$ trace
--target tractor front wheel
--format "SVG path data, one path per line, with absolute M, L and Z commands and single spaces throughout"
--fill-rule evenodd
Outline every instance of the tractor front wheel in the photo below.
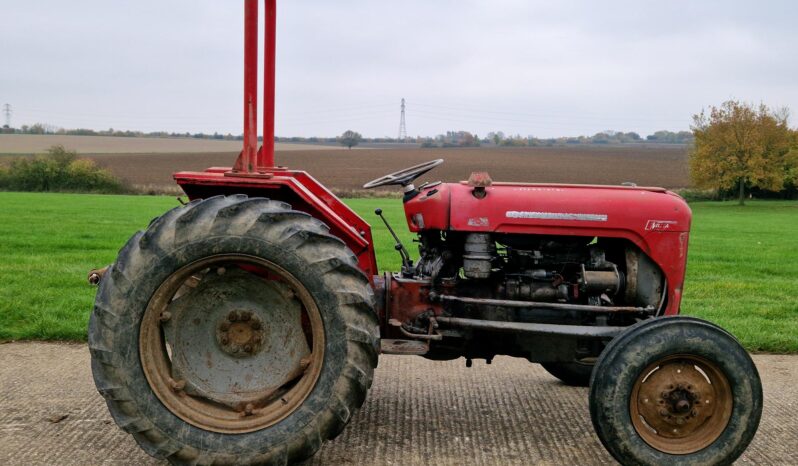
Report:
M 570 386 L 581 387 L 588 387 L 595 361 L 591 359 L 584 360 L 575 360 L 571 362 L 557 362 L 541 363 L 542 367 L 553 376 L 557 378 L 565 384 Z
M 313 455 L 324 441 L 337 435 L 365 399 L 377 361 L 379 332 L 369 280 L 359 269 L 354 254 L 319 221 L 280 202 L 242 196 L 219 196 L 172 209 L 129 240 L 101 282 L 88 330 L 94 380 L 117 424 L 133 436 L 148 454 L 180 464 L 287 464 Z
M 756 432 L 762 412 L 762 390 L 757 370 L 749 355 L 733 336 L 711 323 L 693 318 L 677 316 L 652 319 L 636 324 L 610 342 L 597 361 L 590 385 L 590 413 L 595 430 L 604 446 L 621 464 L 650 465 L 731 464 L 744 451 Z

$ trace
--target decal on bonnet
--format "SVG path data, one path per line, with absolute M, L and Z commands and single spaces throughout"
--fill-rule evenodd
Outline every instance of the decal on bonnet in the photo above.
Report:
M 673 226 L 678 224 L 678 221 L 664 220 L 648 220 L 644 230 L 649 231 L 665 231 L 670 230 Z
M 486 217 L 477 217 L 473 218 L 469 218 L 466 223 L 470 226 L 475 227 L 485 227 L 489 226 L 489 219 Z
M 607 214 L 584 213 L 572 213 L 550 212 L 509 211 L 505 214 L 507 218 L 534 219 L 559 220 L 586 221 L 606 222 L 608 218 Z

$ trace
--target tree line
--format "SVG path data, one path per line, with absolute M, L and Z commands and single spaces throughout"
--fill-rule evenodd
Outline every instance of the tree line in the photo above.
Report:
M 355 145 L 362 143 L 404 143 L 422 145 L 426 147 L 474 147 L 484 145 L 515 146 L 541 146 L 564 145 L 644 143 L 684 144 L 692 142 L 692 133 L 687 131 L 674 132 L 665 130 L 658 131 L 644 138 L 635 132 L 623 132 L 608 130 L 589 136 L 546 138 L 537 138 L 532 136 L 508 135 L 501 131 L 491 132 L 482 138 L 467 131 L 452 131 L 432 137 L 424 136 L 409 137 L 404 140 L 388 137 L 378 137 L 366 138 L 359 134 Z M 157 131 L 148 132 L 133 130 L 120 130 L 112 128 L 105 130 L 97 130 L 85 128 L 67 129 L 44 123 L 38 123 L 31 125 L 23 125 L 18 128 L 5 126 L 0 129 L 1 134 L 59 135 L 88 136 L 183 138 L 219 140 L 243 140 L 243 134 L 234 135 L 230 133 L 179 132 Z M 275 137 L 276 142 L 316 144 L 336 144 L 347 138 L 343 135 L 335 137 Z

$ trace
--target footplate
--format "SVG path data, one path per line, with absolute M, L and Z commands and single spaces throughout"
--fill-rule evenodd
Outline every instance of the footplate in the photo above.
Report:
M 381 353 L 386 354 L 413 355 L 425 355 L 428 351 L 428 344 L 425 342 L 413 340 L 389 339 L 381 339 Z

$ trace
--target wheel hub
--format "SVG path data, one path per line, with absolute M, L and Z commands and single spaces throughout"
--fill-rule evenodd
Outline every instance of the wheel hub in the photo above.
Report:
M 301 306 L 280 283 L 267 282 L 249 273 L 239 270 L 233 270 L 221 275 L 208 274 L 197 287 L 185 293 L 169 305 L 170 319 L 164 326 L 166 341 L 173 346 L 172 379 L 185 383 L 184 392 L 235 407 L 251 404 L 256 407 L 279 387 L 303 373 L 302 360 L 311 353 L 301 326 Z M 270 331 L 265 330 L 264 321 L 269 321 Z
M 216 342 L 224 353 L 236 358 L 243 358 L 255 356 L 261 349 L 263 341 L 266 340 L 266 330 L 262 319 L 256 311 L 248 310 L 233 310 L 220 319 L 216 327 Z
M 638 379 L 635 384 L 630 402 L 630 411 L 635 429 L 648 444 L 666 453 L 687 454 L 703 449 L 716 440 L 725 428 L 731 415 L 731 393 L 727 379 L 714 364 L 695 356 L 671 356 L 649 366 Z
M 692 420 L 698 416 L 701 408 L 700 393 L 694 390 L 693 385 L 679 383 L 674 386 L 674 384 L 668 384 L 662 391 L 658 400 L 658 404 L 663 407 L 659 410 L 660 417 L 667 423 L 673 425 L 682 425 Z
M 188 265 L 168 278 L 155 293 L 143 317 L 139 338 L 142 368 L 155 394 L 175 415 L 196 426 L 211 431 L 237 433 L 250 432 L 274 424 L 298 408 L 310 392 L 321 372 L 324 352 L 324 331 L 317 305 L 305 287 L 289 273 L 272 263 L 247 256 L 212 256 L 207 259 Z

